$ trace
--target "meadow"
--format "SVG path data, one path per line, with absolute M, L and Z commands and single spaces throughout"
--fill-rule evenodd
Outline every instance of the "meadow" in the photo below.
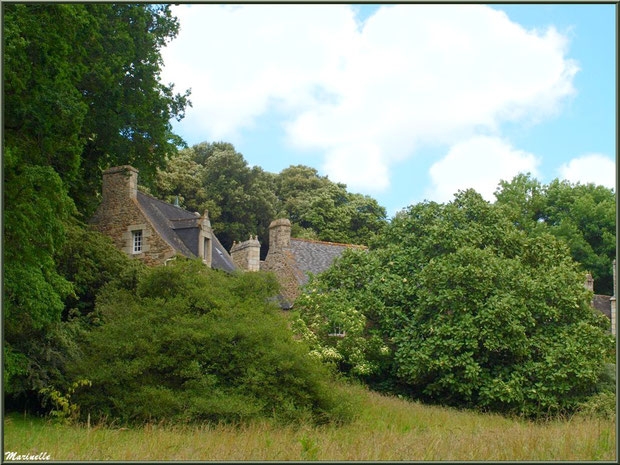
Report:
M 373 461 L 396 460 L 498 461 L 502 460 L 585 461 L 602 460 L 615 461 L 615 421 L 577 416 L 568 418 L 534 422 L 521 419 L 427 405 L 370 392 L 359 386 L 350 386 L 349 393 L 360 400 L 358 417 L 350 424 L 317 426 L 302 424 L 284 426 L 265 420 L 239 425 L 175 425 L 149 424 L 134 428 L 124 428 L 113 425 L 63 425 L 44 419 L 13 413 L 4 418 L 4 450 L 25 454 L 47 453 L 52 460 L 197 460 L 208 461 L 263 460 L 331 460 L 368 460 Z

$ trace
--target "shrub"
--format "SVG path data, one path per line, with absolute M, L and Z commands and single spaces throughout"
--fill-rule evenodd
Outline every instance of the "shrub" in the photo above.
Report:
M 74 292 L 65 299 L 65 317 L 71 316 L 86 315 L 94 310 L 96 297 L 100 289 L 107 284 L 128 289 L 136 289 L 139 275 L 145 268 L 141 261 L 131 259 L 124 253 L 116 248 L 110 238 L 92 230 L 87 225 L 73 224 L 67 227 L 67 240 L 58 253 L 56 259 L 59 273 L 66 279 L 73 284 Z
M 308 347 L 294 340 L 281 311 L 266 300 L 278 292 L 274 276 L 261 273 L 229 274 L 207 269 L 199 262 L 178 259 L 167 266 L 149 270 L 139 279 L 137 295 L 123 289 L 106 288 L 98 300 L 97 308 L 102 324 L 87 335 L 83 343 L 84 356 L 73 364 L 72 372 L 75 377 L 91 380 L 93 386 L 76 392 L 75 399 L 85 416 L 89 411 L 94 418 L 114 418 L 124 422 L 167 421 L 236 421 L 265 416 L 286 420 L 308 418 L 318 422 L 346 420 L 351 411 L 346 400 L 333 387 L 328 370 L 308 355 Z
M 145 266 L 139 261 L 133 260 L 114 246 L 110 238 L 103 236 L 72 219 L 63 225 L 66 240 L 56 250 L 54 257 L 56 274 L 71 286 L 71 291 L 63 295 L 56 320 L 39 326 L 32 324 L 21 324 L 17 327 L 12 326 L 10 341 L 5 347 L 8 361 L 9 381 L 7 388 L 9 407 L 16 408 L 27 406 L 38 409 L 44 399 L 40 392 L 65 392 L 72 386 L 66 376 L 66 362 L 77 354 L 76 339 L 78 334 L 97 322 L 97 317 L 94 312 L 96 296 L 104 286 L 109 285 L 135 290 L 138 277 Z M 27 311 L 26 316 L 33 318 Z
M 616 394 L 613 392 L 606 391 L 597 394 L 591 397 L 580 405 L 577 413 L 582 416 L 586 416 L 611 419 L 615 418 L 617 405 Z

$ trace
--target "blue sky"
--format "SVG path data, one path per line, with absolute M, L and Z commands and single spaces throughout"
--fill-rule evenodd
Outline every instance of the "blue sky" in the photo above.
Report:
M 311 165 L 333 180 L 346 183 L 351 191 L 372 195 L 392 215 L 402 207 L 427 199 L 447 202 L 458 189 L 473 187 L 490 200 L 498 181 L 528 170 L 544 183 L 558 177 L 576 182 L 590 182 L 615 187 L 615 5 L 524 5 L 234 5 L 181 5 L 172 9 L 180 19 L 181 33 L 163 52 L 165 67 L 162 78 L 179 89 L 192 88 L 193 107 L 174 129 L 190 144 L 221 140 L 233 143 L 250 163 L 276 173 L 293 164 Z

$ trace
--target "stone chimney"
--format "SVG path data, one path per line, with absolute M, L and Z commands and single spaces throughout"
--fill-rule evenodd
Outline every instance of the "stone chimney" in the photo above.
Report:
M 592 275 L 589 273 L 587 273 L 584 285 L 584 287 L 588 290 L 592 292 L 594 292 L 594 281 Z
M 255 271 L 259 271 L 260 267 L 260 244 L 256 236 L 249 235 L 250 237 L 247 241 L 238 243 L 234 242 L 230 252 L 232 258 L 235 265 L 241 270 L 254 272 Z
M 282 250 L 290 248 L 291 228 L 291 222 L 287 219 L 275 219 L 269 226 L 269 252 Z
M 103 172 L 103 187 L 102 189 L 103 203 L 106 204 L 125 201 L 129 198 L 136 199 L 137 195 L 137 188 L 138 170 L 128 165 L 113 167 L 108 169 Z

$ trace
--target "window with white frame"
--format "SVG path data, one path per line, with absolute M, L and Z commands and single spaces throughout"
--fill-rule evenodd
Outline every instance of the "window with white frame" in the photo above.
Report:
M 344 337 L 346 334 L 344 330 L 340 324 L 335 323 L 332 327 L 332 332 L 328 334 L 328 336 L 333 337 Z
M 134 254 L 143 252 L 142 251 L 143 241 L 143 237 L 142 230 L 134 230 L 136 231 L 132 231 L 132 251 Z

